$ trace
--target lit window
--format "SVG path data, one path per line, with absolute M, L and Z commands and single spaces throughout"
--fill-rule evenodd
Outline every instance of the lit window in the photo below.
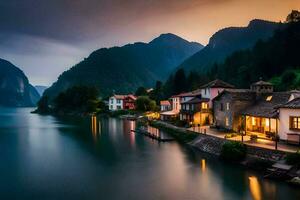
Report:
M 252 117 L 252 125 L 255 126 L 256 125 L 256 121 L 255 117 Z
M 227 116 L 225 119 L 225 125 L 228 126 L 229 126 L 229 120 Z
M 202 109 L 208 109 L 208 104 L 206 103 L 202 103 L 201 105 Z
M 226 109 L 229 110 L 229 103 L 227 101 L 226 105 Z
M 270 120 L 268 119 L 266 119 L 266 125 L 268 128 L 270 124 Z
M 299 130 L 300 130 L 300 117 L 290 117 L 290 129 Z
M 268 96 L 266 99 L 266 101 L 271 101 L 272 100 L 272 96 Z

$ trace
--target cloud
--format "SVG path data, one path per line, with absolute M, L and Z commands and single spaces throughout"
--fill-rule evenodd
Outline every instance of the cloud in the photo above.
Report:
M 67 69 L 84 57 L 88 56 L 93 50 L 103 47 L 107 47 L 141 41 L 147 42 L 162 33 L 171 32 L 187 39 L 200 42 L 204 45 L 213 33 L 221 28 L 229 26 L 244 26 L 253 18 L 260 18 L 278 21 L 286 16 L 291 9 L 300 9 L 298 0 L 255 0 L 251 1 L 229 0 L 21 0 L 1 0 L 0 5 L 0 56 L 13 62 L 23 69 L 33 83 L 50 85 L 61 72 Z M 271 4 L 273 9 L 268 9 Z

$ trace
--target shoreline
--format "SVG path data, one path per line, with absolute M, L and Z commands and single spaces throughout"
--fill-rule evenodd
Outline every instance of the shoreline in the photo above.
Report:
M 231 140 L 229 140 L 209 135 L 197 133 L 187 130 L 184 128 L 177 127 L 171 124 L 166 124 L 165 122 L 155 121 L 148 121 L 150 125 L 154 127 L 162 130 L 174 137 L 178 142 L 188 146 L 200 152 L 206 153 L 213 156 L 220 160 L 220 156 L 222 145 Z M 230 163 L 244 167 L 247 169 L 253 170 L 260 174 L 266 179 L 270 168 L 276 163 L 283 161 L 288 154 L 288 152 L 283 152 L 283 151 L 267 149 L 260 147 L 256 147 L 249 145 L 245 144 L 247 148 L 247 152 L 246 157 L 243 161 L 237 162 L 230 162 Z M 287 172 L 285 177 L 267 177 L 275 180 L 287 183 L 293 185 L 300 186 L 298 182 L 291 184 L 290 180 L 298 177 L 290 172 Z M 189 137 L 186 136 L 189 135 Z

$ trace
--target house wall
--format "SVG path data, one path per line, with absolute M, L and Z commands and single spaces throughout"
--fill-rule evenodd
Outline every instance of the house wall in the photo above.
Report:
M 161 105 L 161 111 L 166 111 L 170 110 L 170 106 L 168 105 Z
M 234 100 L 230 94 L 227 93 L 222 95 L 219 99 L 214 101 L 214 106 L 213 110 L 214 116 L 214 124 L 223 128 L 231 130 L 238 131 L 241 123 L 240 120 L 239 112 L 252 104 L 252 102 L 250 101 L 244 101 Z M 221 111 L 221 104 L 223 104 L 223 111 Z M 229 103 L 229 109 L 227 109 L 227 103 Z M 226 124 L 226 119 L 228 120 L 228 124 Z
M 201 94 L 202 98 L 208 98 L 210 99 L 209 103 L 209 107 L 212 108 L 213 105 L 212 100 L 221 93 L 224 89 L 225 88 L 205 88 L 201 89 Z
M 280 138 L 280 139 L 285 140 L 287 139 L 287 133 L 293 133 L 300 134 L 300 131 L 290 130 L 290 122 L 289 120 L 290 116 L 300 116 L 300 109 L 296 109 L 280 108 L 279 111 L 279 130 L 278 134 Z
M 117 103 L 117 99 L 114 97 L 110 97 L 109 102 L 109 110 L 113 111 L 123 109 L 123 100 L 120 99 L 120 101 L 121 102 Z M 120 109 L 117 108 L 119 107 Z

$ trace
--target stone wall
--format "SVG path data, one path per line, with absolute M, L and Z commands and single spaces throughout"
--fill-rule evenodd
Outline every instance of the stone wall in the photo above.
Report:
M 229 140 L 212 136 L 210 135 L 202 134 L 198 134 L 198 137 L 188 144 L 199 150 L 208 153 L 218 156 L 220 155 L 223 144 Z M 280 160 L 285 157 L 287 153 L 282 151 L 260 148 L 262 147 L 256 147 L 248 145 L 247 146 L 247 156 L 253 157 L 259 159 L 269 161 L 276 161 Z M 165 122 L 158 121 L 156 123 L 161 125 L 172 130 L 174 130 L 182 132 L 182 134 L 186 134 L 191 131 L 188 131 L 184 128 L 180 128 Z

